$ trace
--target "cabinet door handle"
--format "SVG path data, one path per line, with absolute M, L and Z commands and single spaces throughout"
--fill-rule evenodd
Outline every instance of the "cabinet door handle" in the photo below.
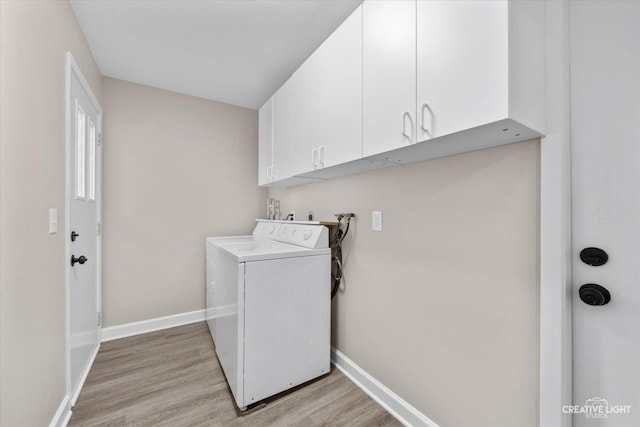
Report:
M 421 123 L 420 127 L 423 132 L 426 133 L 429 138 L 433 137 L 432 136 L 433 124 L 433 112 L 427 103 L 422 103 L 421 108 Z M 430 128 L 432 129 L 427 129 L 425 126 L 425 110 L 428 110 L 431 117 L 431 124 Z
M 324 161 L 325 146 L 321 146 L 318 148 L 319 154 L 319 162 L 322 168 L 323 167 L 324 167 L 325 162 Z
M 266 170 L 267 179 L 273 178 L 272 177 L 272 173 L 271 171 L 272 167 L 270 166 L 268 166 Z
M 412 121 L 410 113 L 408 111 L 404 111 L 402 115 L 402 135 L 409 140 L 410 145 L 411 144 L 413 143 L 411 135 L 406 133 L 406 117 L 410 118 L 409 119 L 410 124 L 412 124 Z
M 316 169 L 318 165 L 318 150 L 319 149 L 315 148 L 313 149 L 312 150 L 312 163 L 314 167 L 314 169 Z

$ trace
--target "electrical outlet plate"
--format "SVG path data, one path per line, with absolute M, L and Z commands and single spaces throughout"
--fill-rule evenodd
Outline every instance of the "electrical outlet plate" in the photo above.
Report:
M 372 231 L 383 231 L 383 222 L 382 211 L 373 211 L 372 214 L 372 228 L 371 226 Z

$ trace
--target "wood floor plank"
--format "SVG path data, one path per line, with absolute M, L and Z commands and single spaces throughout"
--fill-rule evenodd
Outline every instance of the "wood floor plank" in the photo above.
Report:
M 245 414 L 238 411 L 218 360 L 205 322 L 193 324 L 103 343 L 73 411 L 69 426 L 104 427 L 142 426 L 193 427 L 205 426 L 218 427 L 261 427 L 265 426 L 306 427 L 333 426 L 400 426 L 401 424 L 334 368 L 325 376 L 266 400 L 266 406 Z

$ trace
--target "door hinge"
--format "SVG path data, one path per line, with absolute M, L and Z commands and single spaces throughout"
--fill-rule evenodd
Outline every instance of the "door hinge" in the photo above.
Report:
M 102 316 L 101 312 L 97 312 L 97 326 L 101 326 L 102 322 Z
M 101 236 L 102 227 L 100 222 L 98 222 L 97 225 L 97 236 Z
M 102 132 L 98 132 L 97 145 L 100 146 L 102 145 Z

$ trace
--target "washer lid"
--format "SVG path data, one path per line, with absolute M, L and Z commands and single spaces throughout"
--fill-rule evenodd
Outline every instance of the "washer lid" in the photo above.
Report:
M 252 242 L 228 241 L 230 242 L 216 242 L 223 252 L 240 262 L 276 259 L 297 257 L 330 254 L 330 248 L 316 249 L 312 249 L 265 239 Z

